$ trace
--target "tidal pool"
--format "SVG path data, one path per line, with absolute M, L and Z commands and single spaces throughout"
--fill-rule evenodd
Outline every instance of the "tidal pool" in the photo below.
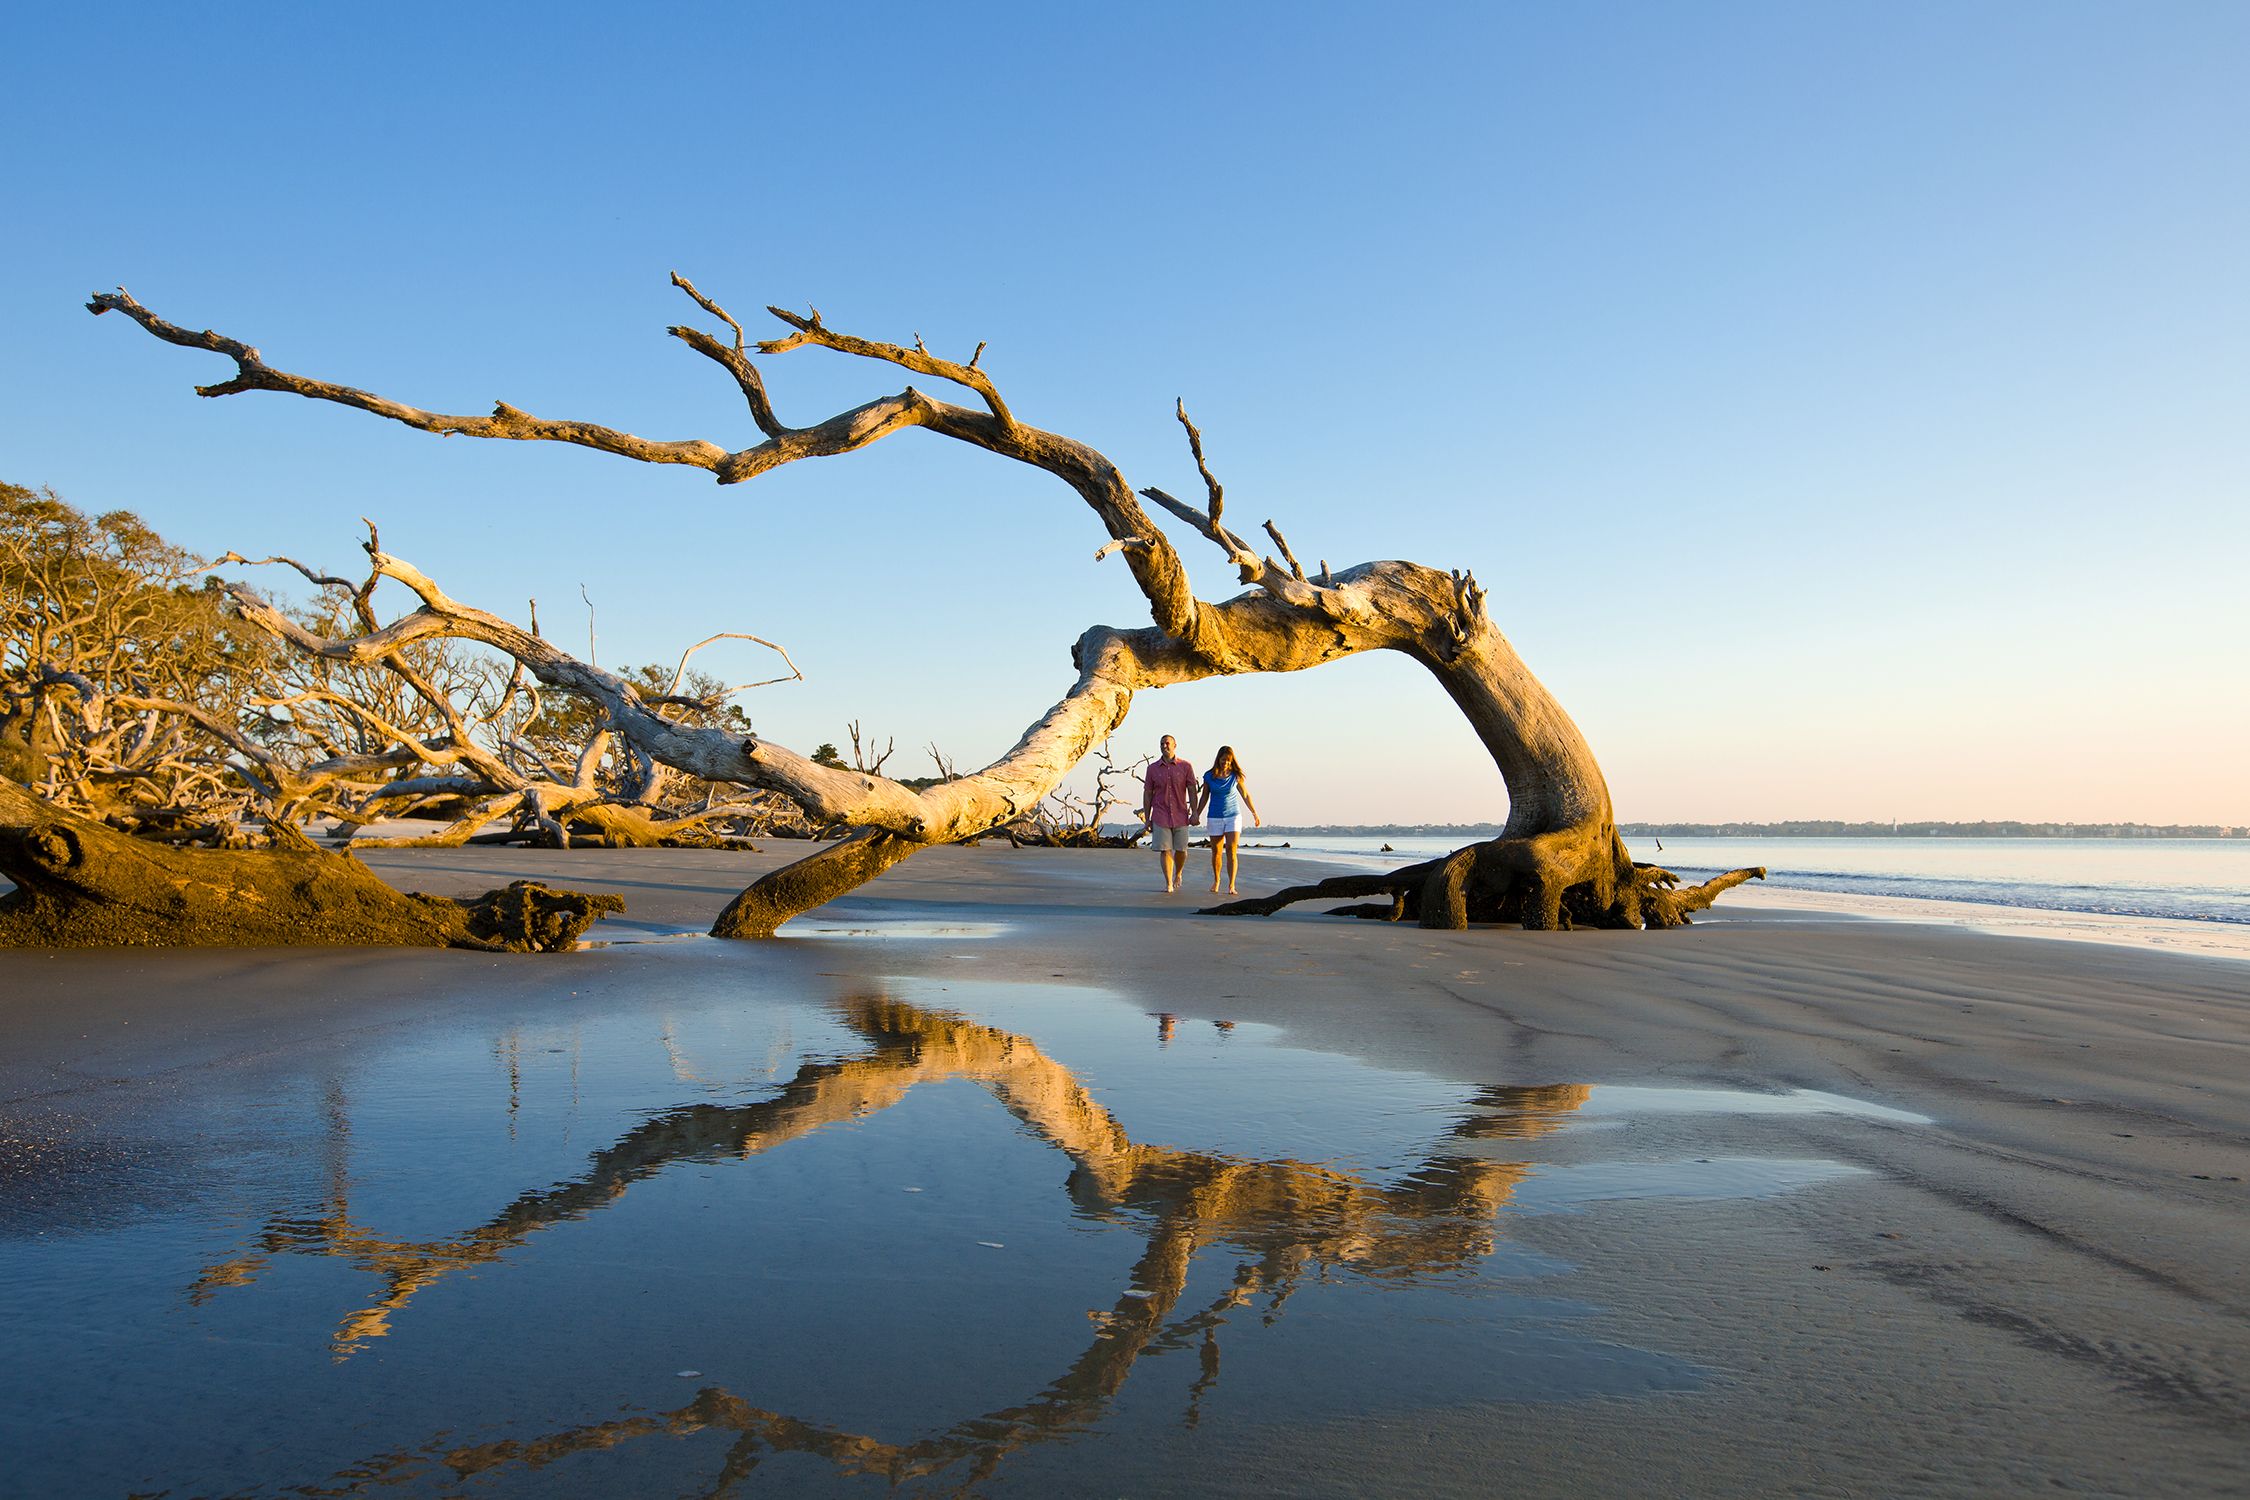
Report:
M 499 1017 L 387 1028 L 341 1047 L 277 1048 L 132 1086 L 94 1111 L 65 1097 L 19 1106 L 0 1134 L 0 1327 L 9 1353 L 0 1387 L 11 1435 L 0 1491 L 28 1495 L 735 1493 L 977 1489 L 1033 1444 L 1081 1443 L 1089 1478 L 1100 1475 L 1099 1445 L 1187 1427 L 1220 1443 L 1229 1425 L 1692 1390 L 1707 1378 L 1689 1350 L 1636 1348 L 1587 1331 L 1591 1309 L 1553 1290 L 1566 1265 L 1510 1242 L 1510 1219 L 1619 1200 L 1747 1198 L 1852 1176 L 1836 1162 L 1751 1155 L 1545 1162 L 1548 1144 L 1636 1117 L 1820 1109 L 1913 1120 L 1845 1099 L 1565 1084 L 1480 1089 L 1290 1047 L 1270 1028 L 1152 1016 L 1097 989 L 948 980 L 777 979 L 756 945 L 680 943 L 581 955 L 554 972 L 600 996 L 553 1020 Z

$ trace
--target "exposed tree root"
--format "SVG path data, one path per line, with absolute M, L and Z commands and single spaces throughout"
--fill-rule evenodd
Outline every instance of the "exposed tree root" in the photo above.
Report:
M 1648 865 L 1635 865 L 1648 882 L 1643 894 L 1645 926 L 1666 927 L 1689 924 L 1689 913 L 1707 909 L 1725 892 L 1753 878 L 1762 880 L 1766 873 L 1765 867 L 1750 867 L 1725 873 L 1693 887 L 1677 889 L 1677 877 L 1659 867 Z
M 1426 928 L 1460 930 L 1474 923 L 1513 923 L 1530 929 L 1613 928 L 1667 928 L 1688 925 L 1691 913 L 1707 909 L 1723 892 L 1766 873 L 1762 866 L 1737 870 L 1682 889 L 1675 874 L 1658 866 L 1631 862 L 1613 829 L 1573 829 L 1525 838 L 1497 838 L 1384 874 L 1340 876 L 1203 909 L 1205 915 L 1265 916 L 1302 901 L 1373 896 L 1390 899 L 1336 907 L 1326 914 L 1390 921 L 1412 920 Z
M 1199 914 L 1230 916 L 1265 916 L 1302 901 L 1359 896 L 1386 895 L 1408 902 L 1418 899 L 1422 878 L 1435 864 L 1431 862 L 1403 868 L 1385 875 L 1358 875 L 1334 877 L 1310 884 L 1289 887 L 1268 896 L 1241 899 L 1202 909 Z M 1417 913 L 1402 906 L 1387 904 L 1353 906 L 1339 909 L 1338 914 L 1375 916 L 1390 920 Z
M 396 891 L 351 857 L 317 849 L 287 824 L 276 825 L 270 850 L 224 851 L 173 848 L 134 838 L 43 802 L 18 786 L 0 781 L 0 870 L 17 888 L 0 899 L 0 947 L 221 946 L 409 946 L 540 952 L 568 949 L 599 915 L 624 910 L 618 897 L 568 892 L 524 881 L 465 901 Z
M 604 914 L 624 911 L 624 901 L 617 896 L 559 890 L 531 881 L 516 881 L 506 887 L 460 901 L 470 936 L 508 952 L 569 951 L 590 924 Z M 433 899 L 416 895 L 415 900 Z

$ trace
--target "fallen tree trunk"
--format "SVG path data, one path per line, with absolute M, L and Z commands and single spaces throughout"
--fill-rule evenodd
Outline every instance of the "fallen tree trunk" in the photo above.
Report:
M 624 910 L 618 897 L 559 891 L 526 881 L 467 900 L 398 892 L 349 856 L 319 850 L 288 825 L 275 825 L 274 849 L 223 851 L 173 848 L 137 839 L 46 803 L 15 784 L 0 780 L 0 872 L 17 887 L 0 898 L 0 947 L 223 946 L 338 946 L 458 947 L 498 951 L 567 951 L 599 915 Z
M 1018 420 L 974 355 L 967 363 L 831 330 L 818 314 L 769 309 L 791 332 L 756 347 L 771 356 L 810 346 L 900 367 L 973 391 L 981 408 L 940 402 L 913 386 L 804 427 L 788 427 L 776 413 L 737 320 L 675 273 L 673 283 L 732 331 L 731 344 L 692 327 L 668 330 L 734 377 L 763 439 L 737 451 L 704 439 L 656 441 L 588 422 L 543 419 L 501 402 L 489 416 L 449 415 L 272 367 L 246 342 L 165 322 L 122 291 L 94 296 L 89 311 L 123 313 L 162 341 L 231 358 L 235 376 L 197 391 L 208 397 L 263 390 L 334 402 L 435 434 L 576 444 L 643 462 L 701 467 L 726 485 L 746 481 L 794 461 L 849 453 L 907 428 L 919 428 L 1043 470 L 1066 483 L 1093 512 L 1109 537 L 1095 558 L 1120 552 L 1150 610 L 1153 630 L 1089 630 L 1075 647 L 1078 682 L 1009 752 L 984 770 L 917 790 L 876 774 L 825 765 L 766 741 L 683 726 L 651 711 L 630 686 L 502 620 L 448 600 L 424 575 L 368 547 L 378 570 L 411 586 L 425 606 L 408 618 L 350 641 L 322 641 L 241 589 L 232 590 L 245 612 L 298 647 L 341 661 L 373 661 L 420 635 L 455 634 L 499 647 L 544 681 L 603 703 L 612 726 L 657 760 L 697 776 L 783 792 L 817 823 L 847 822 L 857 834 L 754 883 L 713 927 L 716 936 L 769 936 L 782 922 L 877 875 L 920 848 L 959 841 L 1024 818 L 1121 722 L 1137 690 L 1221 675 L 1302 670 L 1367 650 L 1397 650 L 1433 673 L 1493 758 L 1507 785 L 1511 810 L 1502 836 L 1355 892 L 1391 895 L 1394 912 L 1440 928 L 1498 919 L 1533 928 L 1676 926 L 1726 888 L 1763 872 L 1744 870 L 1684 892 L 1666 871 L 1633 862 L 1617 832 L 1608 788 L 1578 727 L 1490 621 L 1474 575 L 1391 560 L 1309 574 L 1272 521 L 1263 524 L 1281 558 L 1259 554 L 1224 521 L 1224 489 L 1205 461 L 1200 431 L 1177 409 L 1208 500 L 1198 509 L 1154 488 L 1136 492 L 1101 452 Z M 1196 598 L 1179 553 L 1139 502 L 1145 496 L 1218 548 L 1250 591 L 1217 604 Z

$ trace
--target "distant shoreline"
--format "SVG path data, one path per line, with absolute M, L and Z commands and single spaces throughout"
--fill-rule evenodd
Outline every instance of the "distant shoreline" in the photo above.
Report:
M 1651 822 L 1619 823 L 1621 836 L 1753 838 L 1759 837 L 2006 838 L 2159 838 L 2250 839 L 2250 826 L 2044 823 L 2006 821 L 1978 822 L 1850 823 L 1838 821 L 1806 820 L 1784 822 L 1707 824 Z M 1500 824 L 1355 825 L 1264 825 L 1261 834 L 1274 835 L 1497 837 Z

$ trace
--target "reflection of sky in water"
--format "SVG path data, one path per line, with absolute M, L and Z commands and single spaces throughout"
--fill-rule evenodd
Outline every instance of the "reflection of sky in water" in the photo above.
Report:
M 1280 1045 L 1269 1028 L 1168 1025 L 1087 990 L 921 980 L 838 992 L 836 1005 L 760 996 L 755 954 L 713 943 L 574 959 L 557 982 L 629 975 L 640 998 L 555 1026 L 429 1025 L 316 1067 L 278 1051 L 143 1091 L 101 1150 L 56 1148 L 19 1174 L 0 1211 L 0 1325 L 11 1351 L 0 1402 L 29 1423 L 16 1480 L 35 1493 L 220 1490 L 389 1477 L 532 1495 L 563 1481 L 666 1494 L 717 1484 L 727 1456 L 790 1454 L 777 1472 L 959 1478 L 1066 1430 L 1129 1442 L 1136 1431 L 1326 1417 L 1487 1400 L 1538 1400 L 1689 1389 L 1700 1379 L 1690 1359 L 1587 1336 L 1584 1308 L 1542 1289 L 1567 1267 L 1507 1242 L 1506 1218 L 1615 1200 L 1756 1197 L 1846 1175 L 1837 1163 L 1750 1157 L 1536 1165 L 1542 1139 L 1579 1123 L 1637 1113 L 1865 1107 L 1820 1095 L 1713 1097 L 1671 1089 L 1474 1089 Z

